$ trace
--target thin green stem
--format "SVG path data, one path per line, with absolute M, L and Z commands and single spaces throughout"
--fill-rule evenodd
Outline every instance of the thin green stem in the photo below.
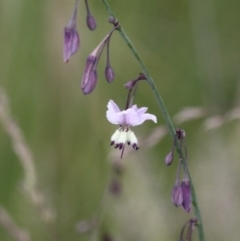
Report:
M 150 75 L 147 69 L 147 68 L 141 59 L 133 44 L 132 44 L 130 40 L 121 26 L 117 29 L 135 57 L 141 68 L 145 76 L 147 81 L 151 88 L 156 99 L 165 121 L 173 141 L 175 141 L 175 137 L 176 133 L 175 128 L 170 117 L 163 101 L 158 91 L 154 81 Z M 201 241 L 205 241 L 205 237 L 204 233 L 202 220 L 200 211 L 194 186 L 192 181 L 186 161 L 186 158 L 181 149 L 179 141 L 177 141 L 176 144 L 176 148 L 180 159 L 184 169 L 187 174 L 188 174 L 191 185 L 192 199 L 192 204 L 194 208 L 194 212 L 196 217 L 198 221 L 198 230 L 199 240 Z M 108 0 L 101 0 L 102 4 L 103 3 L 107 10 L 110 16 L 114 17 L 114 19 L 117 19 L 115 15 L 111 9 L 107 1 Z

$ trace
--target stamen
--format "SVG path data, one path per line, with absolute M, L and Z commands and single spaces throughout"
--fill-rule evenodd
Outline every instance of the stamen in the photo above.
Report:
M 138 150 L 139 148 L 135 142 L 132 146 L 134 148 L 132 149 Z
M 114 145 L 115 141 L 111 141 L 110 144 L 111 146 Z
M 121 159 L 122 159 L 124 151 L 125 146 L 123 146 L 121 154 Z

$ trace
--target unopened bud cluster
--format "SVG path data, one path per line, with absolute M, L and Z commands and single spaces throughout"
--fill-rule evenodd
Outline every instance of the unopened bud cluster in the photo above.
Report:
M 172 192 L 171 199 L 173 204 L 177 207 L 182 206 L 183 208 L 186 212 L 190 212 L 191 210 L 191 203 L 192 199 L 191 192 L 191 184 L 185 169 L 186 168 L 183 168 L 184 172 L 184 177 L 180 183 L 179 176 L 182 164 L 183 166 L 182 160 L 179 160 L 176 178 L 175 184 L 172 190 Z M 164 161 L 167 166 L 171 165 L 173 161 L 174 157 L 174 151 L 176 147 L 177 141 L 179 141 L 182 154 L 187 158 L 186 145 L 185 140 L 186 134 L 184 130 L 176 129 L 176 134 L 171 151 L 167 154 Z M 183 144 L 185 144 L 184 148 L 185 152 L 183 153 Z M 183 164 L 187 166 L 187 163 Z
M 90 94 L 95 88 L 97 80 L 97 65 L 98 63 L 105 46 L 107 46 L 107 61 L 105 71 L 105 77 L 107 81 L 107 82 L 111 83 L 114 79 L 114 72 L 110 64 L 109 49 L 110 38 L 111 38 L 113 31 L 117 28 L 114 28 L 110 33 L 105 36 L 105 37 L 100 43 L 88 57 L 87 60 L 84 73 L 82 78 L 81 87 L 84 94 Z M 96 78 L 91 78 L 91 72 L 95 72 L 94 77 Z M 90 86 L 92 88 L 87 88 Z
M 63 54 L 63 58 L 65 63 L 67 63 L 72 55 L 74 55 L 78 50 L 80 46 L 80 39 L 79 34 L 77 30 L 77 11 L 78 5 L 80 0 L 76 0 L 76 1 L 72 15 L 67 25 L 64 29 L 64 37 Z M 87 11 L 87 25 L 90 30 L 95 30 L 96 28 L 96 23 L 94 18 L 91 14 L 89 9 L 88 2 L 89 1 L 85 0 L 85 3 Z
M 191 210 L 191 200 L 192 202 L 191 193 L 191 188 L 189 179 L 184 178 L 181 182 L 181 183 L 177 180 L 174 186 L 172 191 L 172 195 L 171 200 L 172 198 L 172 203 L 177 207 L 182 206 L 183 208 L 186 212 L 190 212 Z

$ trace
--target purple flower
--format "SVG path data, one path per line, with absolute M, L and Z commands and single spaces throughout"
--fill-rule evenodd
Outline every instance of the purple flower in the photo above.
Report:
M 105 76 L 106 80 L 110 83 L 114 80 L 114 76 L 115 76 L 114 72 L 111 66 L 109 65 L 111 64 L 108 64 L 105 69 Z
M 96 27 L 96 22 L 94 18 L 91 14 L 88 14 L 87 17 L 87 25 L 89 29 L 93 31 L 94 30 L 95 30 L 97 26 Z
M 85 69 L 82 77 L 81 86 L 82 90 L 84 94 L 90 94 L 95 88 L 97 81 L 97 65 L 102 52 L 106 44 L 109 37 L 109 35 L 107 35 L 94 50 L 88 57 L 86 63 Z
M 172 197 L 172 203 L 177 207 L 181 205 L 182 205 L 183 201 L 183 195 L 181 186 L 178 182 L 176 185 L 175 183 L 173 190 L 172 189 L 172 194 L 171 199 Z
M 106 116 L 109 122 L 113 124 L 120 125 L 119 129 L 115 131 L 111 138 L 111 145 L 115 145 L 116 143 L 115 148 L 123 149 L 124 151 L 125 144 L 128 143 L 128 145 L 132 145 L 133 149 L 137 150 L 138 148 L 139 150 L 137 138 L 136 139 L 135 133 L 131 131 L 130 127 L 133 126 L 141 125 L 144 121 L 149 120 L 151 120 L 157 123 L 157 119 L 155 115 L 150 114 L 146 113 L 146 112 L 148 108 L 147 107 L 137 108 L 137 104 L 131 107 L 126 110 L 120 111 L 120 110 L 116 103 L 112 100 L 110 100 L 107 105 L 108 109 L 106 113 Z
M 182 206 L 186 212 L 190 212 L 191 208 L 191 203 L 192 199 L 191 192 L 191 188 L 189 179 L 186 179 L 186 178 L 181 182 L 181 186 L 183 198 Z
M 94 89 L 96 85 L 97 81 L 97 73 L 96 71 L 97 57 L 93 55 L 89 55 L 87 59 L 84 73 L 82 78 L 81 87 L 84 94 L 88 94 L 92 92 Z M 90 88 L 88 87 L 93 86 Z
M 172 164 L 174 155 L 173 156 L 173 151 L 170 152 L 170 154 L 169 152 L 165 158 L 165 164 L 168 166 Z
M 96 22 L 93 16 L 91 15 L 90 10 L 88 3 L 88 2 L 89 1 L 85 0 L 85 2 L 87 13 L 87 25 L 90 30 L 92 30 L 92 31 L 96 29 L 97 25 L 96 26 Z
M 80 44 L 80 38 L 76 27 L 77 9 L 78 3 L 79 1 L 77 0 L 76 2 L 72 16 L 68 24 L 64 29 L 64 46 L 63 50 L 64 62 L 68 62 L 71 56 L 77 52 L 79 48 Z
M 90 73 L 88 81 L 84 87 L 82 87 L 82 90 L 84 94 L 89 94 L 95 89 L 97 81 L 97 71 L 95 70 L 91 72 Z

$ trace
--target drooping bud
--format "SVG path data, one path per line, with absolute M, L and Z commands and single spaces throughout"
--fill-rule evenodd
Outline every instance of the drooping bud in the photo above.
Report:
M 95 30 L 97 26 L 96 27 L 96 22 L 93 16 L 91 15 L 87 15 L 87 25 L 90 30 L 94 31 Z
M 143 73 L 139 73 L 139 76 L 135 79 L 129 81 L 125 84 L 124 85 L 125 88 L 129 90 L 133 89 L 133 88 L 138 82 L 138 81 L 142 80 L 146 80 L 146 78 L 144 74 Z
M 171 200 L 172 198 L 172 203 L 177 207 L 181 205 L 182 205 L 183 199 L 183 195 L 181 185 L 178 183 L 176 183 L 173 188 L 172 193 Z
M 136 82 L 136 80 L 131 80 L 129 81 L 125 84 L 124 85 L 125 88 L 129 90 L 130 90 L 135 86 Z
M 107 35 L 94 50 L 88 57 L 87 59 L 85 68 L 81 83 L 81 87 L 84 94 L 90 94 L 94 89 L 96 85 L 97 81 L 97 73 L 96 71 L 98 62 L 102 52 L 106 44 L 107 38 L 108 40 L 109 35 Z
M 174 156 L 173 151 L 170 151 L 165 158 L 165 164 L 168 166 L 172 164 Z
M 94 75 L 91 74 L 96 70 L 96 67 L 97 61 L 97 57 L 93 55 L 89 55 L 87 59 L 85 68 L 84 73 L 82 78 L 81 87 L 84 93 L 86 94 L 84 90 L 86 87 L 87 86 L 89 87 L 91 85 L 90 82 L 94 81 Z
M 89 7 L 88 2 L 89 1 L 85 0 L 85 3 L 87 12 L 87 16 L 86 20 L 88 28 L 93 31 L 94 30 L 96 29 L 96 22 L 93 16 L 91 15 Z
M 89 76 L 88 81 L 85 86 L 82 87 L 82 90 L 84 94 L 89 94 L 95 89 L 97 81 L 97 71 L 95 70 L 89 74 L 91 75 Z
M 105 71 L 105 77 L 108 83 L 111 83 L 114 79 L 114 72 L 110 64 L 110 56 L 109 52 L 110 38 L 112 33 L 110 33 L 110 36 L 108 40 L 107 41 L 107 48 L 106 46 L 107 50 L 106 49 L 107 53 L 107 55 L 106 62 L 107 60 Z
M 191 188 L 189 179 L 185 177 L 181 183 L 182 195 L 183 199 L 182 204 L 183 209 L 187 212 L 190 212 L 191 210 L 191 203 L 192 199 L 191 192 Z
M 192 218 L 186 222 L 183 226 L 180 234 L 180 237 L 179 241 L 191 241 L 192 239 L 192 233 L 194 229 L 194 228 L 197 224 L 198 222 L 197 218 Z
M 106 80 L 110 83 L 114 80 L 114 76 L 115 76 L 114 72 L 111 66 L 110 65 L 110 64 L 106 66 L 105 71 L 105 76 Z
M 80 44 L 80 39 L 79 35 L 77 31 L 76 24 L 77 12 L 77 8 L 79 0 L 77 0 L 75 4 L 74 10 L 71 18 L 68 24 L 64 29 L 64 41 L 63 54 L 64 62 L 68 62 L 71 56 L 77 52 L 79 48 Z

